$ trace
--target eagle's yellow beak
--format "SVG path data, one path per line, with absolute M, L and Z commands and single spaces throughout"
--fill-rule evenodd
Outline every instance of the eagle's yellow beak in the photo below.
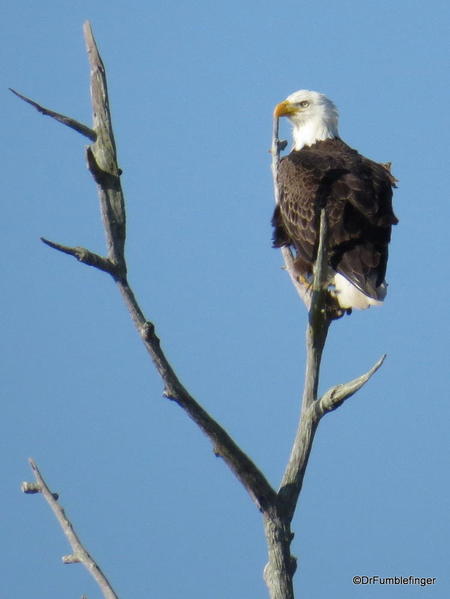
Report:
M 284 116 L 288 116 L 294 114 L 298 111 L 298 107 L 294 104 L 290 103 L 287 99 L 277 105 L 274 110 L 274 117 L 278 118 Z

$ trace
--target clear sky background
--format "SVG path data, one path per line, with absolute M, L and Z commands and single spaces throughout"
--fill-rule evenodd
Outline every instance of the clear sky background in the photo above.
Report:
M 306 312 L 281 267 L 280 252 L 271 249 L 272 186 L 269 155 L 272 106 L 300 87 L 324 92 L 339 105 L 341 138 L 374 160 L 391 161 L 399 183 L 394 206 L 401 223 L 394 230 L 388 274 L 390 286 L 385 306 L 341 319 L 333 325 L 325 353 L 321 390 L 360 375 L 386 351 L 387 362 L 363 390 L 320 423 L 294 525 L 293 553 L 300 559 L 295 582 L 299 598 L 450 597 L 449 550 L 449 437 L 448 358 L 449 316 L 448 0 L 291 1 L 83 2 L 5 3 L 1 20 L 3 212 L 2 219 L 2 410 L 0 440 L 2 567 L 0 597 L 99 597 L 99 593 L 82 566 L 62 566 L 59 557 L 71 551 L 42 497 L 20 494 L 20 481 L 32 479 L 26 459 L 33 455 L 89 548 L 122 598 L 259 599 L 267 595 L 261 572 L 267 559 L 260 514 L 223 462 L 213 456 L 210 444 L 177 406 L 162 398 L 162 387 L 110 278 L 42 245 L 39 236 L 103 252 L 104 242 L 95 189 L 82 157 L 87 140 L 34 111 L 7 91 L 11 86 L 49 107 L 91 124 L 87 64 L 81 23 L 90 18 L 107 69 L 115 131 L 128 209 L 128 255 L 130 281 L 148 318 L 154 321 L 166 352 L 187 387 L 278 487 L 296 427 L 303 376 Z M 353 575 L 437 577 L 433 587 L 354 587 Z

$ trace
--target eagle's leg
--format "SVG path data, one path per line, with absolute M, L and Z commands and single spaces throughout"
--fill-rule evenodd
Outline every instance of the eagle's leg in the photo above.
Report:
M 329 292 L 327 295 L 325 307 L 328 316 L 331 320 L 335 320 L 341 318 L 346 314 L 350 315 L 352 312 L 352 308 L 342 308 L 337 301 L 336 297 L 333 293 Z

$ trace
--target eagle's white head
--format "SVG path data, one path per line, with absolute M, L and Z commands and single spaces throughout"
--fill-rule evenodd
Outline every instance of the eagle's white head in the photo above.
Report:
M 324 95 L 318 92 L 306 90 L 300 90 L 291 94 L 282 102 L 275 107 L 274 114 L 275 117 L 287 116 L 293 126 L 293 130 L 294 150 L 300 150 L 302 147 L 311 145 L 318 141 L 338 137 L 338 112 L 336 107 L 333 102 Z

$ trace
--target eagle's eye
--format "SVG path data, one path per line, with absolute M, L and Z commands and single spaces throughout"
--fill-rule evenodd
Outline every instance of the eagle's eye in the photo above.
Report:
M 302 108 L 307 108 L 309 105 L 310 104 L 309 101 L 305 100 L 301 101 L 297 104 Z

